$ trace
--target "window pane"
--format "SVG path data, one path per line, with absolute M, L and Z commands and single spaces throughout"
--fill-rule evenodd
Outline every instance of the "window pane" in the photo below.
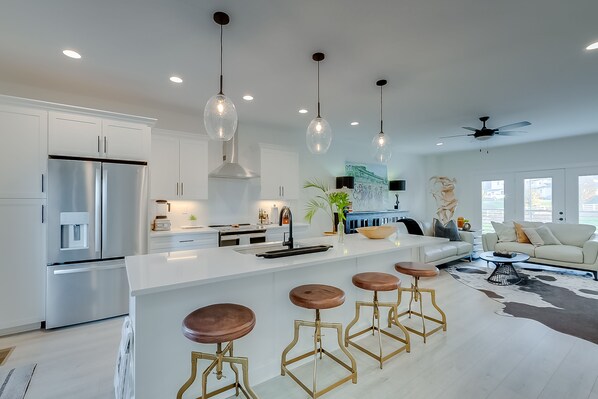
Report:
M 494 180 L 492 181 L 482 181 L 482 233 L 487 233 L 494 231 L 490 221 L 500 222 L 504 222 L 504 180 Z
M 547 222 L 552 222 L 552 178 L 534 178 L 532 179 L 524 179 L 524 221 Z
M 579 223 L 584 224 L 590 224 L 598 227 L 598 175 L 592 175 L 588 176 L 578 176 L 579 198 Z

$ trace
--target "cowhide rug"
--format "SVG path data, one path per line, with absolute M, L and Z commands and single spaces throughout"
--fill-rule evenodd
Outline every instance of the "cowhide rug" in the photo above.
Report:
M 497 313 L 510 316 L 533 319 L 557 331 L 578 337 L 594 343 L 598 344 L 598 281 L 594 281 L 591 275 L 583 272 L 548 267 L 527 263 L 516 263 L 515 268 L 524 280 L 516 285 L 500 286 L 489 283 L 486 279 L 493 270 L 493 263 L 486 269 L 486 262 L 479 260 L 471 263 L 465 262 L 448 265 L 445 270 L 459 281 L 486 294 L 490 298 L 502 303 L 504 307 Z

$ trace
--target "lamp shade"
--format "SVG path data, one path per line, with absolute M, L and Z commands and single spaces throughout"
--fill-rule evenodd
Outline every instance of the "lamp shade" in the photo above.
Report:
M 405 191 L 406 187 L 406 181 L 404 180 L 390 180 L 389 183 L 389 191 Z
M 352 176 L 339 176 L 341 177 L 336 177 L 336 189 L 341 189 L 345 187 L 349 189 L 354 189 L 354 177 Z

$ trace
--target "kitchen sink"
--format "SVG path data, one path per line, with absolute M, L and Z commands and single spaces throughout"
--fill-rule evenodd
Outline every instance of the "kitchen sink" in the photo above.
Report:
M 260 253 L 256 253 L 256 256 L 266 258 L 275 258 L 307 254 L 320 252 L 324 252 L 333 247 L 330 245 L 315 245 L 311 246 L 296 247 L 292 249 L 287 249 L 289 248 L 268 251 Z
M 256 244 L 244 247 L 237 248 L 233 248 L 234 251 L 241 254 L 255 255 L 256 254 L 274 250 L 287 249 L 280 241 L 275 244 Z M 302 247 L 296 244 L 295 247 Z

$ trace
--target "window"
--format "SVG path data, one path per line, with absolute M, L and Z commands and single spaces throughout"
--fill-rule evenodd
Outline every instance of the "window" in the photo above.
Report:
M 598 175 L 590 175 L 586 176 L 578 176 L 579 219 L 579 223 L 593 225 L 598 227 Z
M 553 184 L 553 180 L 550 176 L 545 178 L 534 178 L 524 179 L 524 221 L 541 222 L 553 222 L 552 214 L 553 202 L 552 204 Z
M 490 181 L 482 181 L 481 185 L 482 211 L 482 233 L 494 232 L 491 221 L 504 222 L 504 201 L 505 195 L 504 188 L 505 184 L 504 180 L 492 180 Z

